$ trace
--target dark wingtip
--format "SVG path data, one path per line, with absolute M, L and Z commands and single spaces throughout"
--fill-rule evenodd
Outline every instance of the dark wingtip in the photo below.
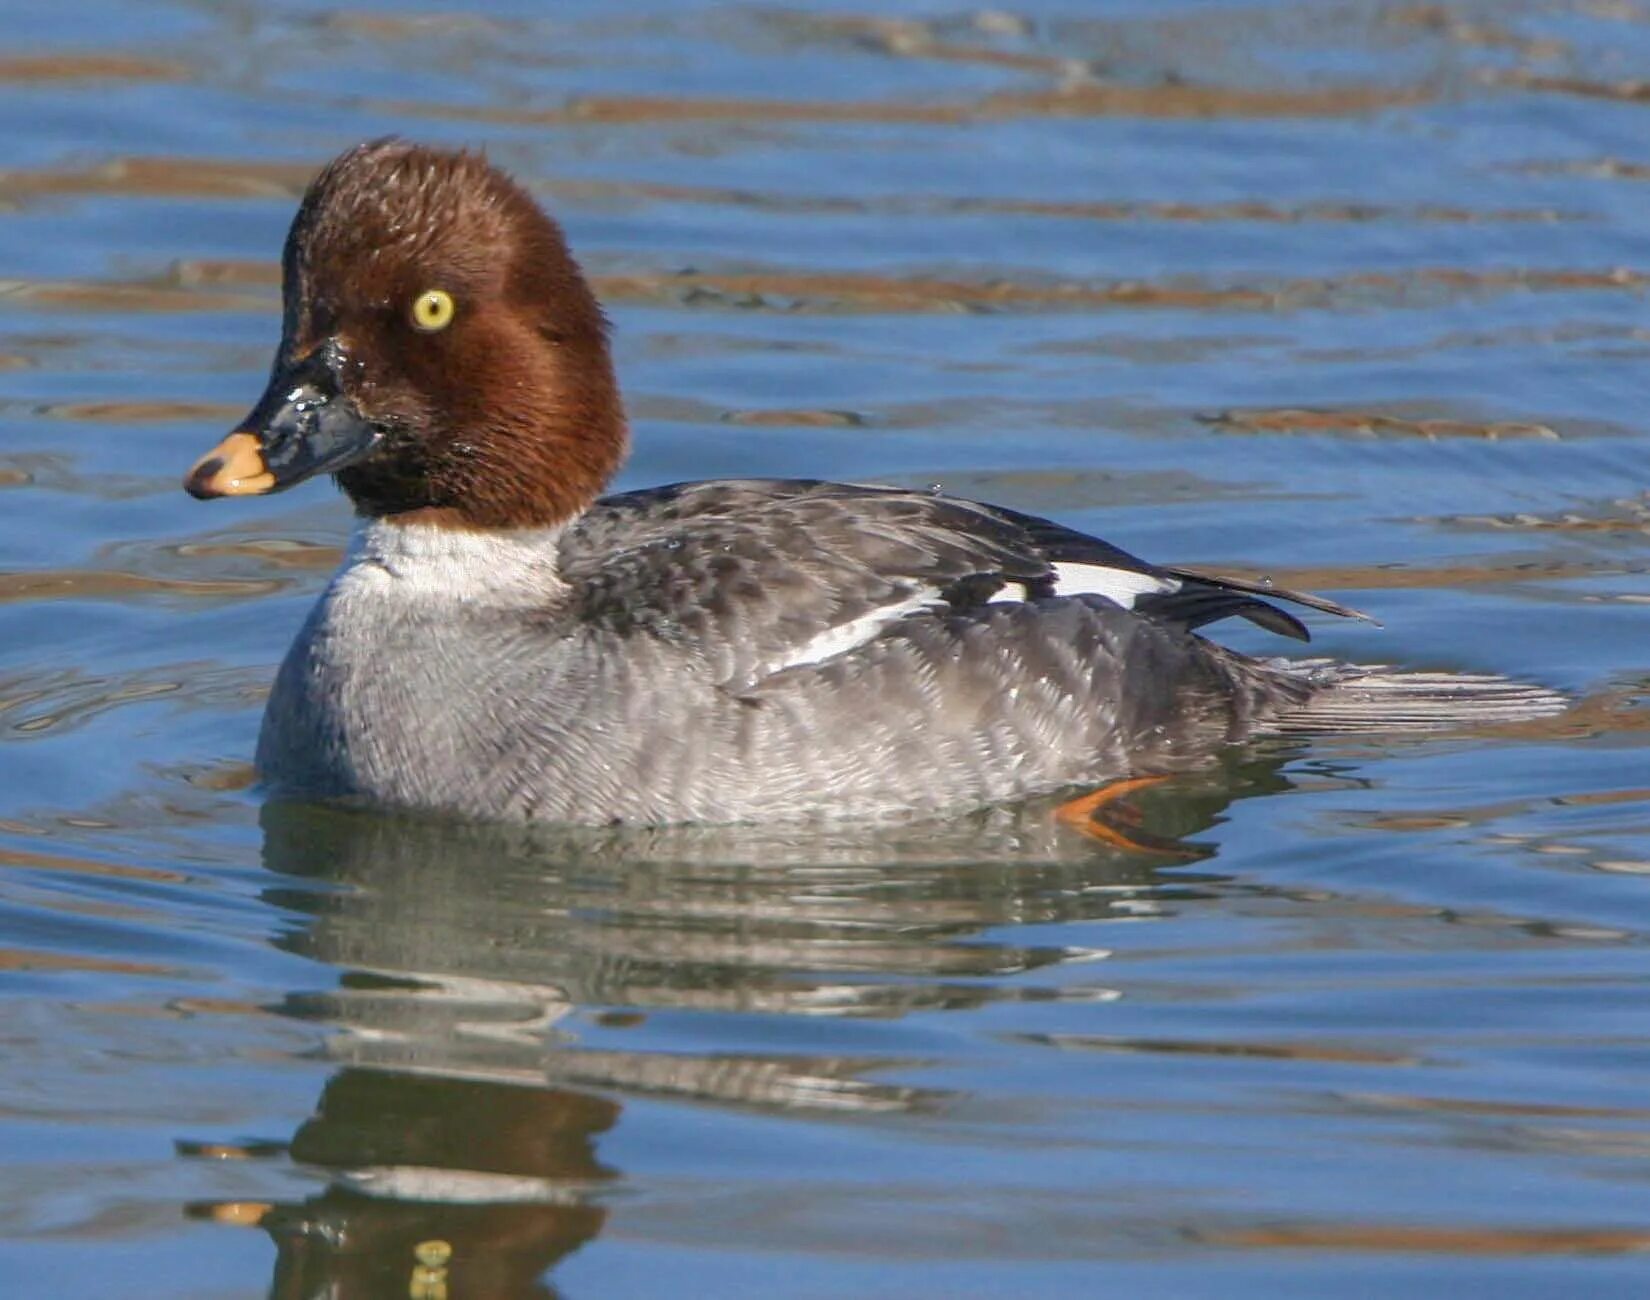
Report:
M 1261 600 L 1253 600 L 1238 612 L 1247 620 L 1268 631 L 1308 644 L 1311 639 L 1309 630 L 1304 623 L 1293 615 Z
M 1324 613 L 1365 622 L 1377 627 L 1383 626 L 1376 619 L 1360 610 L 1315 594 L 1278 586 L 1265 579 L 1255 580 L 1214 573 L 1197 568 L 1166 566 L 1164 571 L 1174 576 L 1257 597 L 1264 601 L 1282 600 Z

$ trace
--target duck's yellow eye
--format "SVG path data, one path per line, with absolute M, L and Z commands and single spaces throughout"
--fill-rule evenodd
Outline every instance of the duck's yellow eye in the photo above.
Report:
M 455 311 L 455 303 L 450 294 L 440 289 L 429 289 L 418 295 L 412 303 L 410 315 L 412 326 L 422 332 L 437 332 L 446 328 L 452 321 Z

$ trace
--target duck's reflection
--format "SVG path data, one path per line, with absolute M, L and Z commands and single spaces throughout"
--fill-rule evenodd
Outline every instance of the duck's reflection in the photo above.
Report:
M 1048 986 L 1000 978 L 1096 956 L 1096 950 L 1033 943 L 1028 923 L 1174 910 L 1218 878 L 1184 868 L 1197 851 L 1185 839 L 1215 823 L 1231 800 L 1286 789 L 1281 754 L 1249 754 L 1142 794 L 1137 807 L 1151 834 L 1174 844 L 1173 857 L 1123 852 L 1053 823 L 1050 803 L 991 809 L 942 823 L 831 827 L 576 831 L 476 825 L 308 805 L 268 805 L 263 814 L 266 866 L 287 879 L 269 897 L 301 918 L 281 943 L 342 970 L 336 989 L 289 996 L 279 1011 L 328 1026 L 327 1053 L 342 1066 L 291 1143 L 292 1157 L 331 1179 L 323 1194 L 261 1215 L 279 1250 L 274 1295 L 540 1296 L 553 1263 L 601 1231 L 604 1187 L 615 1175 L 597 1161 L 595 1138 L 617 1122 L 625 1095 L 672 1095 L 712 1104 L 794 1111 L 887 1112 L 944 1106 L 948 1094 L 879 1077 L 911 1061 L 790 1052 L 660 1050 L 672 1016 L 685 1010 L 873 1018 L 1052 994 Z
M 333 1175 L 325 1192 L 300 1204 L 275 1206 L 261 1221 L 278 1246 L 273 1298 L 413 1296 L 425 1300 L 465 1297 L 537 1297 L 554 1295 L 542 1279 L 558 1260 L 598 1234 L 606 1214 L 587 1192 L 611 1175 L 595 1159 L 594 1136 L 614 1124 L 619 1104 L 591 1094 L 448 1077 L 348 1068 L 329 1080 L 314 1116 L 299 1129 L 291 1144 L 292 1158 Z

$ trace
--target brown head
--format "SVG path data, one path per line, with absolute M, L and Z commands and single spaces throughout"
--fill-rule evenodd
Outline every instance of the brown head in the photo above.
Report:
M 284 331 L 266 392 L 241 426 L 191 469 L 184 486 L 198 498 L 276 492 L 319 473 L 333 472 L 361 514 L 472 528 L 543 526 L 563 521 L 593 500 L 625 455 L 626 428 L 608 351 L 605 320 L 558 227 L 520 186 L 479 156 L 388 140 L 358 146 L 330 163 L 311 184 L 288 235 L 283 258 Z

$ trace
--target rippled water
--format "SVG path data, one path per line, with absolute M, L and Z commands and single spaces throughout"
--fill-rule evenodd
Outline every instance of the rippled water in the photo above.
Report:
M 929 4 L 502 4 L 471 13 L 393 5 L 11 3 L 0 71 L 0 417 L 0 1252 L 8 1295 L 822 1296 L 1641 1294 L 1650 1282 L 1650 909 L 1650 519 L 1646 293 L 1650 272 L 1650 10 L 1642 0 L 1422 4 L 1053 0 L 988 11 Z M 259 392 L 277 327 L 276 253 L 309 170 L 348 142 L 389 131 L 486 146 L 558 212 L 611 307 L 638 443 L 624 485 L 744 472 L 939 483 L 1095 529 L 1154 558 L 1261 572 L 1347 597 L 1387 627 L 1321 626 L 1320 650 L 1370 661 L 1514 672 L 1573 691 L 1577 706 L 1556 722 L 1449 740 L 1256 748 L 1137 798 L 1131 812 L 1162 853 L 1123 852 L 1055 827 L 1044 804 L 911 827 L 558 834 L 260 805 L 245 768 L 271 669 L 337 555 L 347 511 L 327 487 L 207 508 L 183 498 L 178 477 Z

